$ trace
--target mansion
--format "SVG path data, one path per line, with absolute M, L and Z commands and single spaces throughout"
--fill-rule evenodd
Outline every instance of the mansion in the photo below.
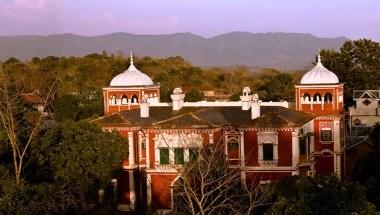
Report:
M 185 102 L 186 94 L 179 88 L 174 89 L 171 96 L 172 103 L 160 103 L 160 86 L 154 84 L 150 77 L 135 68 L 132 55 L 130 65 L 126 71 L 113 78 L 109 86 L 103 88 L 105 115 L 93 121 L 107 131 L 116 130 L 128 139 L 128 155 L 122 162 L 122 173 L 117 177 L 118 200 L 118 209 L 124 211 L 133 211 L 139 205 L 154 205 L 161 209 L 169 210 L 173 208 L 173 186 L 181 176 L 181 166 L 193 158 L 199 148 L 214 144 L 223 144 L 230 167 L 238 167 L 241 171 L 241 180 L 245 183 L 256 181 L 264 183 L 271 180 L 279 180 L 288 176 L 301 174 L 309 176 L 318 175 L 330 175 L 343 176 L 344 122 L 343 85 L 335 74 L 324 67 L 319 57 L 315 66 L 303 76 L 299 84 L 295 85 L 295 109 L 288 108 L 288 102 L 261 102 L 259 95 L 252 93 L 249 87 L 243 88 L 239 101 Z

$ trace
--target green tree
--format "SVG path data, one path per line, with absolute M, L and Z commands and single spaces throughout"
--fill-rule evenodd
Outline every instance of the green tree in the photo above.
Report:
M 321 54 L 322 58 L 322 62 L 327 68 L 336 73 L 341 82 L 345 83 L 345 98 L 347 99 L 352 98 L 352 94 L 353 90 L 375 89 L 379 89 L 380 83 L 380 43 L 366 39 L 362 39 L 358 40 L 345 42 L 339 50 L 340 51 L 330 50 L 322 50 Z
M 38 159 L 40 168 L 48 168 L 54 174 L 54 181 L 59 182 L 78 184 L 83 192 L 90 195 L 98 189 L 102 189 L 108 184 L 113 173 L 120 165 L 121 160 L 126 154 L 126 150 L 125 139 L 121 137 L 115 132 L 104 132 L 95 125 L 85 121 L 75 122 L 69 120 L 62 123 L 58 124 L 53 128 L 48 130 L 43 137 Z
M 185 97 L 185 101 L 192 102 L 202 101 L 204 97 L 203 93 L 202 92 L 197 90 L 198 89 L 191 89 L 191 90 L 187 92 Z
M 373 128 L 369 136 L 375 146 L 375 150 L 367 155 L 356 164 L 354 172 L 353 179 L 358 181 L 367 188 L 367 196 L 370 201 L 376 204 L 377 208 L 380 208 L 380 125 L 378 122 Z
M 364 188 L 355 183 L 341 181 L 335 177 L 331 176 L 317 176 L 313 178 L 302 176 L 292 176 L 278 183 L 276 187 L 275 196 L 276 201 L 272 207 L 268 210 L 268 214 L 301 215 L 317 215 L 321 214 L 328 215 L 336 215 L 357 214 L 366 215 L 375 214 L 376 208 L 373 204 L 367 201 Z

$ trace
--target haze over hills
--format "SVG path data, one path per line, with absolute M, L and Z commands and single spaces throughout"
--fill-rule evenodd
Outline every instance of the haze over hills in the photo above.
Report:
M 309 67 L 319 49 L 326 48 L 330 48 L 337 49 L 348 39 L 344 37 L 332 38 L 322 38 L 316 37 L 310 34 L 290 33 L 262 33 L 232 32 L 210 38 L 206 38 L 189 33 L 180 33 L 164 35 L 139 35 L 127 33 L 116 33 L 105 35 L 88 37 L 71 34 L 65 34 L 46 36 L 0 36 L 0 60 L 4 61 L 10 57 L 15 57 L 22 60 L 28 60 L 35 56 L 39 57 L 54 56 L 80 56 L 105 51 L 109 53 L 115 53 L 121 51 L 127 55 L 131 49 L 138 56 L 166 57 L 173 56 L 181 56 L 194 65 L 203 66 L 230 66 L 238 64 L 253 67 L 270 67 L 282 69 L 301 69 Z

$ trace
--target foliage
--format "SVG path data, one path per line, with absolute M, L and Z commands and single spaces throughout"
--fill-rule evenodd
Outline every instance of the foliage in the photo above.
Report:
M 75 211 L 78 211 L 78 208 L 82 207 L 84 197 L 78 188 L 67 184 L 51 184 L 43 183 L 35 185 L 26 184 L 16 185 L 12 179 L 6 178 L 2 178 L 0 181 L 0 214 L 13 214 L 17 215 L 34 214 L 63 214 Z
M 292 176 L 278 183 L 275 192 L 275 197 L 277 200 L 273 206 L 269 209 L 268 214 L 293 214 L 305 215 L 312 214 L 319 215 L 317 214 L 333 215 L 360 214 L 364 215 L 375 214 L 376 209 L 374 205 L 367 201 L 363 187 L 355 183 L 341 181 L 335 177 L 331 176 L 317 176 L 313 178 L 302 176 Z
M 76 121 L 88 118 L 88 117 L 101 115 L 103 112 L 103 105 L 102 98 L 99 94 L 95 92 L 93 96 L 76 95 L 63 95 L 62 97 L 58 97 L 55 101 L 53 106 L 54 112 L 54 117 L 56 121 L 61 122 L 68 119 Z M 89 93 L 91 92 L 86 92 Z
M 380 208 L 380 125 L 378 122 L 374 127 L 369 135 L 371 139 L 375 146 L 375 151 L 368 154 L 356 164 L 354 171 L 354 179 L 358 181 L 367 188 L 367 196 L 370 201 L 376 204 L 377 208 Z
M 366 39 L 362 39 L 358 40 L 345 42 L 339 50 L 340 51 L 330 50 L 322 50 L 321 54 L 323 63 L 325 66 L 336 74 L 341 82 L 345 83 L 345 96 L 346 100 L 352 97 L 353 90 L 379 89 L 380 83 L 380 43 Z
M 192 102 L 202 101 L 204 97 L 203 93 L 195 89 L 191 89 L 191 90 L 187 92 L 185 97 L 185 101 Z
M 58 182 L 72 183 L 80 185 L 81 189 L 86 193 L 93 191 L 95 187 L 104 188 L 110 180 L 111 175 L 119 166 L 121 160 L 125 154 L 125 140 L 116 133 L 110 132 L 103 132 L 93 124 L 84 121 L 74 122 L 68 120 L 47 131 L 42 140 L 38 161 L 41 168 L 50 168 L 54 175 L 54 180 Z

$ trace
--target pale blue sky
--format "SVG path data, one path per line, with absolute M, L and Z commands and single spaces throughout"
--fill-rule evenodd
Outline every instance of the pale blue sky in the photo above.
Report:
M 345 36 L 354 39 L 365 37 L 380 41 L 380 0 L 241 0 L 0 0 L 0 35 L 42 34 L 73 33 L 83 35 L 96 35 L 117 32 L 125 32 L 141 34 L 163 34 L 179 32 L 191 32 L 202 36 L 209 37 L 232 31 L 267 32 L 287 32 L 310 33 L 317 36 L 328 37 Z

